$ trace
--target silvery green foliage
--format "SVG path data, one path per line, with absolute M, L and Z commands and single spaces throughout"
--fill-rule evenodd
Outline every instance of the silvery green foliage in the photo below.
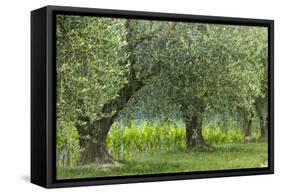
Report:
M 57 82 L 57 96 L 58 118 L 64 120 L 73 121 L 78 119 L 80 115 L 86 116 L 94 120 L 109 116 L 112 113 L 103 114 L 101 111 L 105 103 L 118 97 L 118 93 L 123 86 L 127 83 L 127 76 L 130 65 L 127 61 L 128 55 L 126 51 L 127 42 L 126 42 L 125 20 L 79 16 L 67 16 L 59 15 L 57 18 Z
M 102 118 L 108 118 L 117 113 L 117 121 L 124 123 L 129 123 L 133 120 L 144 120 L 151 123 L 155 121 L 164 122 L 175 119 L 185 119 L 194 115 L 202 117 L 206 115 L 219 114 L 227 112 L 227 115 L 234 116 L 240 111 L 248 113 L 255 112 L 255 106 L 262 107 L 260 112 L 267 113 L 267 63 L 268 45 L 267 28 L 261 27 L 191 23 L 161 21 L 133 20 L 82 16 L 57 15 L 57 108 L 58 130 L 66 129 L 73 130 L 76 122 L 83 124 L 81 117 L 87 117 L 93 122 Z M 131 86 L 133 94 L 127 102 L 123 104 L 118 102 L 118 106 L 111 102 L 120 97 L 120 92 L 129 85 Z M 134 82 L 141 83 L 142 87 L 134 91 Z M 109 111 L 103 111 L 105 104 L 110 104 Z
M 147 114 L 149 119 L 166 114 L 170 116 L 173 112 L 178 115 L 179 112 L 190 115 L 195 114 L 202 114 L 205 112 L 231 112 L 235 114 L 241 109 L 247 112 L 253 111 L 256 98 L 263 98 L 262 102 L 266 102 L 267 84 L 267 29 L 262 27 L 237 26 L 188 23 L 177 23 L 170 32 L 169 37 L 164 37 L 171 23 L 167 22 L 135 21 L 136 31 L 147 38 L 137 45 L 136 49 L 131 53 L 136 57 L 135 67 L 145 79 L 148 75 L 153 74 L 148 79 L 144 80 L 147 84 L 143 89 L 139 91 L 129 103 L 126 110 L 133 115 L 140 113 L 139 117 Z M 129 118 L 127 114 L 124 118 Z

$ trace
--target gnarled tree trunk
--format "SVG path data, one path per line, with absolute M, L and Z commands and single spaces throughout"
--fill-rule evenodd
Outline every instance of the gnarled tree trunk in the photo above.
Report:
M 78 131 L 79 135 L 79 140 L 81 152 L 80 153 L 80 164 L 95 163 L 104 163 L 113 162 L 112 158 L 108 153 L 106 149 L 106 139 L 109 131 L 114 121 L 114 115 L 113 117 L 105 118 L 92 122 L 90 120 L 86 121 L 86 125 L 82 126 L 77 126 Z
M 267 103 L 263 103 L 261 102 L 265 100 L 266 99 L 262 99 L 258 98 L 257 100 L 256 98 L 255 106 L 256 112 L 258 117 L 259 123 L 260 134 L 261 138 L 266 138 L 268 134 L 267 135 L 268 131 L 268 114 L 265 112 L 267 112 Z M 266 111 L 264 111 L 265 109 Z
M 261 138 L 267 138 L 268 134 L 268 115 L 265 119 L 261 120 L 260 121 L 260 128 Z M 261 123 L 262 121 L 262 125 Z
M 252 119 L 250 118 L 251 119 L 247 119 L 245 125 L 245 130 L 244 128 L 245 133 L 245 135 L 244 133 L 245 138 L 250 138 L 252 135 Z
M 249 114 L 246 118 L 244 124 L 244 136 L 245 140 L 250 140 L 252 136 L 252 127 L 253 113 L 249 113 Z
M 202 118 L 198 116 L 192 116 L 191 118 L 187 118 L 186 121 L 186 143 L 188 148 L 199 147 L 203 147 L 206 145 L 204 139 L 203 140 L 202 129 Z
M 260 110 L 258 109 L 257 108 L 257 113 L 259 121 L 260 134 L 261 138 L 265 138 L 267 137 L 268 129 L 268 124 L 267 126 L 268 120 L 268 116 L 264 116 Z
M 111 114 L 112 112 L 116 113 L 110 117 L 105 117 L 99 120 L 92 121 L 89 117 L 85 118 L 81 117 L 79 120 L 86 124 L 82 125 L 76 124 L 77 130 L 78 128 L 80 146 L 81 150 L 80 155 L 80 164 L 95 163 L 106 163 L 115 161 L 108 153 L 106 149 L 106 139 L 109 131 L 116 117 L 118 112 L 123 109 L 128 102 L 131 97 L 140 89 L 145 85 L 136 79 L 134 72 L 132 72 L 129 83 L 121 90 L 118 97 L 111 101 L 107 103 L 103 106 L 103 113 Z

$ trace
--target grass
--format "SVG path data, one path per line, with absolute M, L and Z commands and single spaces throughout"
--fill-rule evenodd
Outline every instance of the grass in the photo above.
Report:
M 151 174 L 184 172 L 201 171 L 220 170 L 233 169 L 254 168 L 267 167 L 268 154 L 267 153 L 267 142 L 253 142 L 251 143 L 245 143 L 222 145 L 215 145 L 213 151 L 185 150 L 177 150 L 155 154 L 148 157 L 143 157 L 136 160 L 122 161 L 116 164 L 98 165 L 94 164 L 90 165 L 70 167 L 58 167 L 57 172 L 57 179 L 89 178 L 109 176 L 136 175 Z

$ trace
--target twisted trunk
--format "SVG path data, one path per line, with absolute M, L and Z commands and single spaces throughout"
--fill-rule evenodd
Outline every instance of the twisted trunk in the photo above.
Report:
M 262 113 L 262 112 L 258 106 L 256 109 L 257 113 L 257 114 L 259 121 L 260 134 L 261 138 L 266 138 L 267 136 L 268 127 L 267 124 L 268 120 L 268 116 L 264 116 Z
M 268 115 L 265 120 L 263 119 L 264 120 L 260 120 L 260 126 L 261 138 L 267 138 L 268 134 Z M 262 125 L 261 123 L 262 121 Z
M 267 103 L 261 103 L 266 100 L 262 98 L 258 98 L 257 100 L 256 98 L 255 107 L 256 111 L 259 122 L 259 124 L 260 134 L 261 138 L 266 138 L 268 134 L 268 118 L 267 107 Z
M 191 118 L 187 118 L 186 121 L 186 143 L 188 148 L 199 147 L 203 147 L 206 145 L 202 134 L 202 118 L 199 116 L 192 116 Z
M 245 129 L 245 135 L 244 133 L 245 137 L 246 138 L 250 138 L 252 135 L 252 119 L 247 119 L 246 122 L 245 127 L 244 131 Z
M 91 122 L 88 118 L 88 121 L 86 121 L 86 125 L 80 126 L 77 127 L 79 135 L 79 142 L 81 151 L 80 154 L 80 164 L 97 163 L 104 163 L 113 162 L 112 158 L 108 153 L 106 149 L 106 139 L 111 126 L 113 124 L 115 115 L 114 117 L 104 118 L 95 122 Z
M 245 125 L 244 128 L 244 134 L 245 140 L 250 140 L 252 136 L 252 125 L 253 113 L 249 113 L 249 114 L 246 119 L 244 125 Z
M 95 163 L 106 163 L 115 161 L 108 153 L 106 149 L 106 139 L 109 131 L 116 117 L 118 112 L 122 110 L 128 102 L 131 97 L 140 89 L 145 85 L 136 79 L 134 73 L 132 73 L 130 78 L 130 82 L 121 90 L 118 97 L 111 101 L 107 103 L 103 106 L 103 113 L 108 114 L 115 112 L 111 117 L 105 117 L 99 120 L 93 121 L 88 117 L 81 117 L 79 120 L 85 124 L 83 125 L 76 124 L 77 129 L 78 129 L 80 146 L 81 150 L 80 155 L 80 164 Z

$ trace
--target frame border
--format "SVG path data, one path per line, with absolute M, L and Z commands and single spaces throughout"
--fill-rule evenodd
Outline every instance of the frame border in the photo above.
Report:
M 73 7 L 53 6 L 46 6 L 46 37 L 46 127 L 45 131 L 46 135 L 46 183 L 45 187 L 50 188 L 65 187 L 82 186 L 99 185 L 114 184 L 131 183 L 144 182 L 165 181 L 191 179 L 225 177 L 247 175 L 274 174 L 274 87 L 274 20 L 267 20 L 229 17 L 205 16 L 164 13 L 117 10 Z M 268 102 L 269 123 L 268 132 L 268 167 L 264 168 L 237 169 L 231 170 L 221 170 L 198 172 L 176 173 L 160 174 L 138 175 L 114 177 L 103 177 L 76 179 L 56 180 L 56 14 L 80 15 L 106 17 L 157 20 L 177 21 L 186 22 L 206 23 L 235 25 L 258 26 L 263 26 L 268 28 L 268 94 Z

